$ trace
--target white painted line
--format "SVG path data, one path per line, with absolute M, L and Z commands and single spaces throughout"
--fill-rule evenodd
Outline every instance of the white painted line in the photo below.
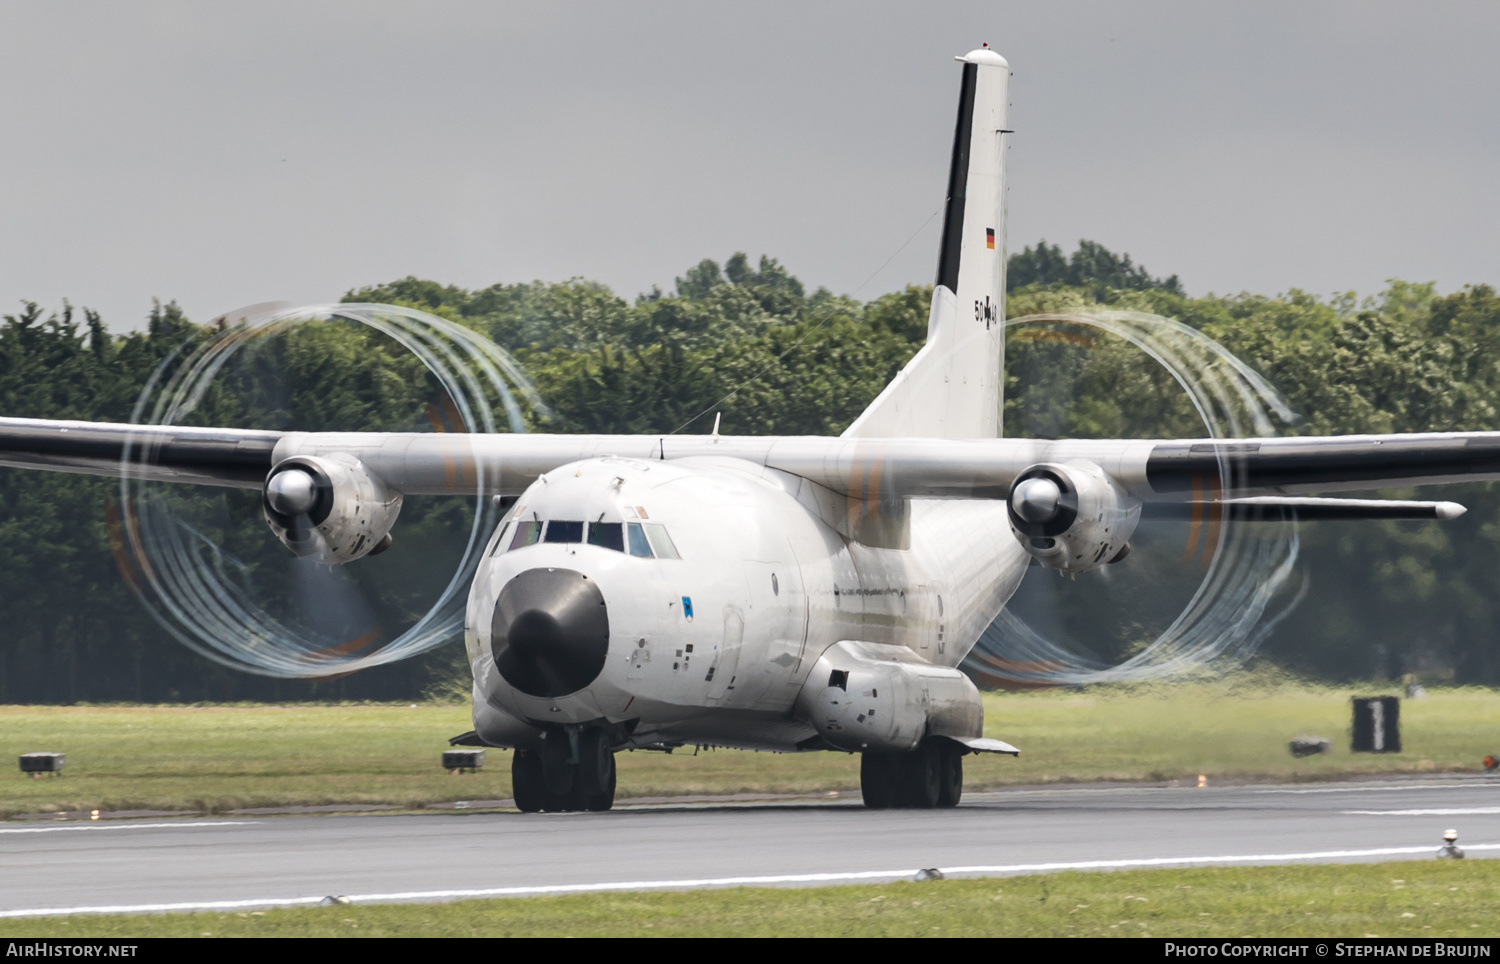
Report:
M 1016 865 L 941 868 L 945 874 L 996 875 L 1000 874 L 1068 870 L 1121 869 L 1145 867 L 1246 863 L 1280 863 L 1303 860 L 1325 860 L 1372 856 L 1395 856 L 1417 854 L 1434 854 L 1440 848 L 1435 844 L 1413 847 L 1409 847 L 1313 852 L 1293 854 L 1269 854 L 1236 856 L 1186 857 L 1047 863 Z M 1482 844 L 1463 847 L 1467 851 L 1481 851 L 1500 850 L 1500 844 Z
M 1347 815 L 1388 815 L 1411 816 L 1446 816 L 1469 815 L 1489 815 L 1500 814 L 1500 807 L 1481 807 L 1476 808 L 1415 809 L 1395 810 L 1353 810 L 1341 811 Z
M 319 903 L 324 897 L 292 897 L 229 901 L 206 901 L 129 905 L 104 905 L 63 908 L 0 911 L 0 919 L 39 916 L 58 916 L 82 914 L 115 914 L 187 911 L 236 910 L 250 908 L 306 905 Z
M 76 823 L 31 827 L 0 827 L 0 834 L 23 834 L 86 830 L 91 831 L 171 828 L 176 829 L 192 829 L 208 827 L 237 826 L 250 824 L 254 821 L 189 821 L 166 823 Z
M 1494 787 L 1500 788 L 1500 783 L 1482 782 L 1465 780 L 1441 783 L 1373 786 L 1348 786 L 1296 789 L 1273 789 L 1252 791 L 1259 794 L 1317 794 L 1437 789 L 1470 789 Z
M 918 868 L 895 870 L 631 881 L 400 892 L 346 895 L 352 903 L 418 902 L 470 898 L 536 896 L 603 892 L 698 889 L 741 886 L 767 886 L 783 884 L 827 884 L 904 879 L 916 876 Z M 945 875 L 991 876 L 1046 871 L 1113 869 L 1246 863 L 1265 863 L 1377 856 L 1395 856 L 1436 853 L 1435 845 L 1423 846 L 1278 854 L 1178 857 L 999 865 L 983 865 L 940 868 Z M 89 914 L 232 910 L 256 907 L 316 905 L 325 898 L 304 896 L 245 900 L 85 906 L 0 911 L 0 918 Z M 1465 851 L 1500 851 L 1500 844 L 1465 845 Z

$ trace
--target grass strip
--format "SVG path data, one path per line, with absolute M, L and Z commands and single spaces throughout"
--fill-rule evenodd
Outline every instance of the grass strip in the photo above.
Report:
M 126 706 L 0 706 L 0 759 L 32 751 L 65 752 L 68 762 L 62 778 L 0 778 L 0 815 L 77 810 L 192 810 L 217 814 L 240 808 L 342 804 L 392 804 L 406 809 L 459 800 L 496 800 L 510 797 L 509 753 L 493 749 L 479 774 L 451 776 L 438 766 L 447 738 L 471 728 L 467 706 L 360 705 Z M 1478 771 L 1485 753 L 1500 753 L 1500 691 L 1476 688 L 1431 689 L 1424 699 L 1404 701 L 1401 714 L 1405 753 L 1350 754 L 1347 740 L 1352 690 L 1263 680 L 1246 675 L 1208 682 L 986 695 L 986 732 L 1023 748 L 1022 757 L 967 757 L 967 786 L 972 789 L 1020 784 L 1105 781 L 1265 781 L 1331 780 L 1358 775 Z M 858 757 L 835 753 L 779 754 L 685 748 L 674 753 L 619 753 L 619 798 L 693 794 L 858 792 Z M 1301 734 L 1322 735 L 1334 743 L 1328 755 L 1296 759 L 1286 743 Z
M 1470 860 L 1277 867 L 1240 867 L 1068 873 L 1007 878 L 951 880 L 799 889 L 766 888 L 599 894 L 478 900 L 431 904 L 312 907 L 258 912 L 91 916 L 0 920 L 0 938 L 443 936 L 502 937 L 900 936 L 905 937 L 1494 937 L 1500 933 L 1494 910 L 1500 903 L 1500 860 Z

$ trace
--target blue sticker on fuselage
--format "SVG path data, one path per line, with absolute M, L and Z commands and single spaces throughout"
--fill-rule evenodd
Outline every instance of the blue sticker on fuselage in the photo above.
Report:
M 693 611 L 691 598 L 687 595 L 682 597 L 683 610 L 685 618 L 690 621 L 693 619 Z

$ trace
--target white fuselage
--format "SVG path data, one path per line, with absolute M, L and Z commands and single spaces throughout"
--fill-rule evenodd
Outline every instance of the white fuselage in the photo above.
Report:
M 870 548 L 839 534 L 847 500 L 797 476 L 734 458 L 691 458 L 672 461 L 598 458 L 565 465 L 545 474 L 524 492 L 488 546 L 472 586 L 465 636 L 475 680 L 474 719 L 478 734 L 493 745 L 529 745 L 546 727 L 587 723 L 627 724 L 633 745 L 695 743 L 789 750 L 814 737 L 816 730 L 793 706 L 813 664 L 835 642 L 850 640 L 900 645 L 935 665 L 957 666 L 1014 592 L 1030 559 L 1009 531 L 1003 502 L 916 500 L 911 505 L 909 550 Z M 608 611 L 608 651 L 602 669 L 588 685 L 565 695 L 529 696 L 501 676 L 492 653 L 491 629 L 501 591 L 517 576 L 535 568 L 579 572 L 596 586 Z M 519 524 L 551 521 L 663 525 L 680 558 L 643 557 L 586 541 L 538 543 L 511 548 Z

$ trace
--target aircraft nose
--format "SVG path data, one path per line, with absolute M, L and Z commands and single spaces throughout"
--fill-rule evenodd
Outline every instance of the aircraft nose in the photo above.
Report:
M 609 630 L 607 607 L 598 586 L 583 573 L 565 569 L 540 568 L 522 571 L 507 583 L 498 597 L 492 621 L 492 651 L 498 671 L 509 684 L 527 695 L 546 698 L 564 696 L 586 687 L 598 677 L 607 657 Z

